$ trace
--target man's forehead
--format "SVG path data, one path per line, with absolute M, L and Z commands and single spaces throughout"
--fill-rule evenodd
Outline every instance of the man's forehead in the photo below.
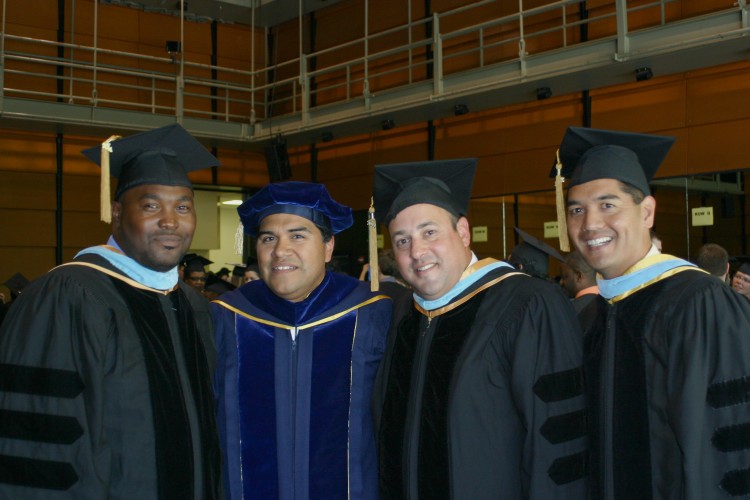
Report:
M 124 192 L 122 196 L 132 193 L 139 198 L 148 197 L 153 197 L 157 198 L 166 197 L 171 197 L 183 199 L 188 199 L 192 200 L 194 197 L 194 193 L 192 189 L 184 186 L 178 186 L 159 184 L 141 184 L 143 185 L 136 186 Z
M 389 229 L 397 227 L 399 223 L 409 219 L 417 218 L 419 222 L 417 223 L 431 222 L 437 222 L 442 219 L 449 220 L 452 218 L 452 214 L 447 210 L 439 206 L 427 203 L 413 204 L 399 212 L 389 224 Z
M 568 199 L 569 201 L 580 196 L 585 193 L 599 197 L 605 196 L 620 197 L 624 194 L 626 194 L 620 181 L 612 178 L 603 178 L 572 186 L 568 191 Z
M 285 213 L 276 213 L 264 217 L 260 222 L 259 231 L 267 231 L 278 228 L 280 224 L 284 230 L 303 230 L 312 231 L 312 229 L 316 227 L 312 221 L 304 217 L 298 215 Z

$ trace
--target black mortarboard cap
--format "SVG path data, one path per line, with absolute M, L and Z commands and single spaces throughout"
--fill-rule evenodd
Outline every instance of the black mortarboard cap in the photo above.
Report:
M 243 277 L 246 269 L 246 266 L 243 264 L 235 264 L 233 267 L 232 271 L 232 275 L 235 276 L 239 277 Z
M 16 273 L 11 277 L 4 282 L 4 285 L 8 287 L 11 292 L 16 295 L 20 294 L 23 290 L 30 282 L 24 275 L 20 273 Z
M 336 234 L 350 227 L 353 223 L 352 209 L 337 202 L 332 198 L 323 184 L 293 181 L 268 184 L 237 208 L 245 232 L 251 236 L 256 237 L 261 221 L 266 217 L 273 214 L 283 213 L 295 215 L 308 219 L 319 227 L 325 228 Z
M 108 188 L 110 175 L 118 179 L 118 184 L 114 199 L 118 200 L 122 193 L 134 187 L 145 184 L 193 187 L 186 173 L 196 170 L 220 165 L 220 161 L 179 124 L 174 124 L 122 138 L 111 137 L 101 145 L 81 151 L 85 156 L 102 168 L 102 185 L 104 190 L 102 194 L 102 207 L 109 204 Z
M 560 146 L 559 154 L 562 165 L 562 176 L 569 180 L 568 188 L 598 179 L 611 178 L 633 185 L 645 194 L 650 195 L 649 183 L 666 156 L 675 140 L 673 137 L 578 127 L 571 126 L 567 129 Z M 556 168 L 553 167 L 550 176 L 556 176 Z
M 730 262 L 732 262 L 737 271 L 741 272 L 744 274 L 750 275 L 750 256 L 734 256 L 730 258 Z
M 234 290 L 236 286 L 213 275 L 207 282 L 204 288 L 206 290 L 217 294 L 218 295 Z
M 214 262 L 204 257 L 197 254 L 192 253 L 190 254 L 186 254 L 183 261 L 185 268 L 185 273 L 195 272 L 198 271 L 205 272 L 205 266 Z
M 375 166 L 374 195 L 375 218 L 379 223 L 388 224 L 402 210 L 413 205 L 423 203 L 435 205 L 444 209 L 456 216 L 465 216 L 468 209 L 477 162 L 475 158 L 380 165 Z
M 516 227 L 515 231 L 524 241 L 515 247 L 510 255 L 516 260 L 525 264 L 526 270 L 533 274 L 547 274 L 549 265 L 548 257 L 552 257 L 564 263 L 564 259 L 561 254 L 547 243 L 539 239 Z

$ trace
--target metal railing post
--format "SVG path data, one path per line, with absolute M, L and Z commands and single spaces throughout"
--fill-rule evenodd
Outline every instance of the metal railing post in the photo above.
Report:
M 519 15 L 518 19 L 519 25 L 519 53 L 520 73 L 521 77 L 526 76 L 526 61 L 525 59 L 527 55 L 524 30 L 523 0 L 519 0 Z
M 629 48 L 629 44 L 628 25 L 626 0 L 616 0 L 616 14 L 617 36 L 617 51 L 615 55 L 615 60 L 621 60 L 626 58 L 630 51 Z
M 4 111 L 4 84 L 5 62 L 5 48 L 6 24 L 7 0 L 3 0 L 2 9 L 2 31 L 0 34 L 0 112 Z
M 177 123 L 182 124 L 184 115 L 184 94 L 185 90 L 184 75 L 184 56 L 185 52 L 184 39 L 184 20 L 185 0 L 180 0 L 180 59 L 179 74 L 176 80 L 175 110 Z
M 300 70 L 299 81 L 301 96 L 301 107 L 300 111 L 303 126 L 309 124 L 309 105 L 310 101 L 309 78 L 307 75 L 307 58 L 306 54 L 300 53 Z
M 93 60 L 92 87 L 92 94 L 91 103 L 95 108 L 97 104 L 97 75 L 98 53 L 98 0 L 94 4 L 94 21 Z
M 438 96 L 442 95 L 444 90 L 443 85 L 443 55 L 442 38 L 440 32 L 439 21 L 439 17 L 437 13 L 433 13 L 433 45 L 434 49 L 433 66 L 433 90 L 434 96 Z

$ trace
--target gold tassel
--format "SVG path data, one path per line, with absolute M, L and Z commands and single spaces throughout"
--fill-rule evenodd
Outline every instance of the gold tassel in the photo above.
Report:
M 558 224 L 559 239 L 560 249 L 564 252 L 569 252 L 570 248 L 566 220 L 566 210 L 563 189 L 563 184 L 565 179 L 561 174 L 562 167 L 558 148 L 557 153 L 557 160 L 556 167 L 557 173 L 555 178 L 556 200 L 556 204 Z
M 103 142 L 101 148 L 100 166 L 101 168 L 100 193 L 100 220 L 108 224 L 111 223 L 111 215 L 110 185 L 110 155 L 113 151 L 112 146 L 112 142 L 121 138 L 121 136 L 113 135 Z
M 369 263 L 370 283 L 371 291 L 375 292 L 379 291 L 379 275 L 378 260 L 377 237 L 377 224 L 374 215 L 375 211 L 373 202 L 373 198 L 371 198 L 371 204 L 368 210 L 368 218 L 367 223 L 368 229 L 369 251 Z

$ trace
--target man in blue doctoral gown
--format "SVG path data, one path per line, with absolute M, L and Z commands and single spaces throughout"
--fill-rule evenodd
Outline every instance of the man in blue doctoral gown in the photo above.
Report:
M 352 226 L 351 209 L 334 201 L 322 184 L 290 182 L 268 185 L 238 208 L 245 232 L 255 238 L 261 280 L 252 281 L 212 303 L 218 353 L 216 387 L 220 433 L 226 467 L 226 491 L 232 499 L 378 499 L 376 450 L 369 403 L 375 376 L 382 355 L 391 314 L 391 299 L 371 293 L 366 285 L 356 279 L 325 271 L 334 249 L 334 235 Z

